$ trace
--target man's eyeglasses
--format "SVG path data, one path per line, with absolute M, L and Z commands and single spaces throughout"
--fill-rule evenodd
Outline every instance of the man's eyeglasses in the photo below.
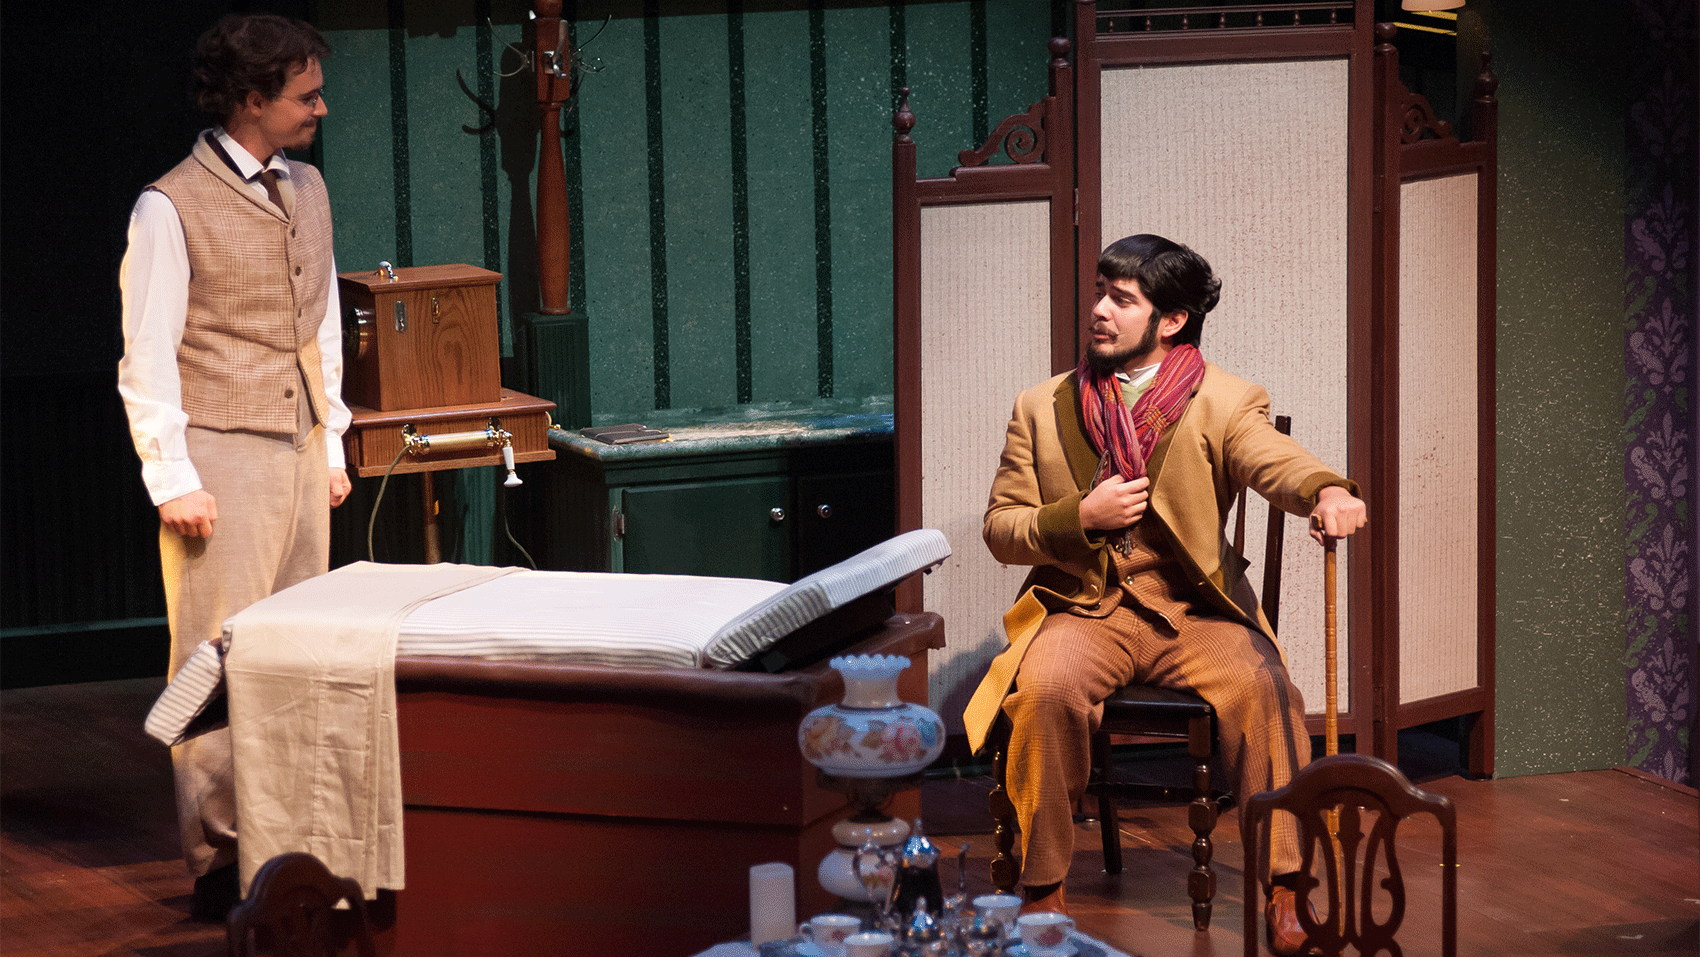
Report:
M 322 87 L 311 92 L 298 96 L 280 93 L 278 98 L 287 98 L 297 101 L 310 110 L 316 108 L 323 99 L 324 88 Z

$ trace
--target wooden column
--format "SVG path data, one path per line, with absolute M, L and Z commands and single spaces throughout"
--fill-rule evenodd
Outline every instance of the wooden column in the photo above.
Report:
M 541 132 L 537 189 L 537 242 L 541 313 L 554 315 L 569 314 L 568 296 L 570 231 L 560 130 L 560 110 L 571 93 L 570 70 L 572 54 L 560 16 L 561 0 L 537 0 L 534 23 L 534 61 Z

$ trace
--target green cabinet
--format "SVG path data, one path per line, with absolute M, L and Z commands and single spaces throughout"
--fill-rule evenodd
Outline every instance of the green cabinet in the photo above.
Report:
M 872 416 L 795 417 L 752 423 L 740 417 L 736 429 L 711 421 L 670 428 L 670 441 L 611 446 L 555 429 L 549 439 L 559 455 L 549 466 L 549 526 L 543 565 L 555 569 L 702 575 L 793 581 L 894 535 L 896 510 L 889 414 Z
M 705 481 L 635 484 L 620 487 L 610 498 L 612 531 L 609 548 L 609 570 L 757 578 L 780 581 L 791 581 L 794 552 L 792 530 L 788 524 L 792 482 L 785 476 L 769 474 Z

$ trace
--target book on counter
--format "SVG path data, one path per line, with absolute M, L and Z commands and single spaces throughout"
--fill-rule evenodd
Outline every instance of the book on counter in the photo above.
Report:
M 608 444 L 615 445 L 652 441 L 667 441 L 671 434 L 644 425 L 632 423 L 627 424 L 597 427 L 580 428 L 580 435 Z

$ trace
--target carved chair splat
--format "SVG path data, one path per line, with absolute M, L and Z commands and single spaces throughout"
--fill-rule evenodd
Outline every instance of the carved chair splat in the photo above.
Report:
M 1246 956 L 1259 953 L 1258 921 L 1261 913 L 1262 848 L 1271 814 L 1280 809 L 1298 817 L 1303 859 L 1297 896 L 1299 920 L 1308 935 L 1308 947 L 1325 955 L 1402 953 L 1395 940 L 1407 914 L 1407 883 L 1397 855 L 1397 828 L 1407 819 L 1420 814 L 1432 815 L 1440 825 L 1442 842 L 1441 893 L 1442 956 L 1456 954 L 1456 812 L 1449 798 L 1417 789 L 1396 767 L 1372 755 L 1347 753 L 1320 757 L 1299 771 L 1286 786 L 1248 798 L 1242 808 L 1242 836 L 1245 848 Z M 1331 841 L 1327 820 L 1330 812 L 1338 814 L 1338 832 Z M 1327 890 L 1322 901 L 1312 896 L 1325 882 Z M 1316 878 L 1318 857 L 1327 881 Z
M 226 923 L 229 957 L 255 957 L 265 953 L 281 957 L 337 957 L 351 943 L 359 957 L 375 957 L 375 946 L 359 882 L 333 875 L 318 858 L 308 853 L 293 852 L 277 855 L 262 865 L 251 884 L 247 898 L 232 910 Z M 346 910 L 336 906 L 346 901 Z

